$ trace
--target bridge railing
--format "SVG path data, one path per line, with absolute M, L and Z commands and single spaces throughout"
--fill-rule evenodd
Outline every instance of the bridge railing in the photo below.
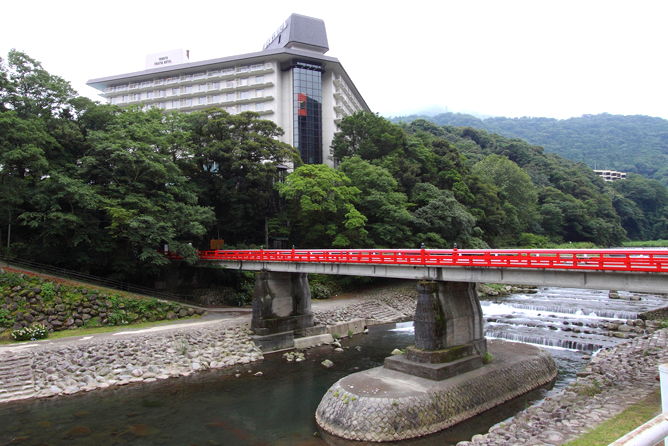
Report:
M 660 442 L 668 437 L 668 364 L 661 364 L 659 367 L 660 384 L 662 405 L 662 413 L 651 420 L 612 443 L 608 446 L 654 446 L 660 444 L 664 444 L 668 446 L 668 440 Z
M 198 251 L 201 260 L 222 261 L 338 263 L 433 266 L 524 268 L 570 269 L 653 272 L 668 272 L 668 249 L 610 249 L 602 250 L 588 249 L 584 250 L 516 249 L 483 250 L 467 249 L 436 250 L 428 249 L 400 249 L 396 250 L 376 249 L 349 249 L 315 250 L 311 249 L 273 250 L 258 249 L 260 250 L 222 250 Z M 168 253 L 171 259 L 179 259 L 178 254 Z

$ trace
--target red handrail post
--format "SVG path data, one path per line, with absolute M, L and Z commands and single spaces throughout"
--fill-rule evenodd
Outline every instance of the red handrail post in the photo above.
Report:
M 422 243 L 421 248 L 421 264 L 425 265 L 425 245 L 426 244 Z

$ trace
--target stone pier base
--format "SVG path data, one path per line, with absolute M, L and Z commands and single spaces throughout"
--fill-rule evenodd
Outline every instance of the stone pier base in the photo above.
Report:
M 491 339 L 486 347 L 494 357 L 493 361 L 481 367 L 442 381 L 431 380 L 380 367 L 350 375 L 336 382 L 324 396 L 316 412 L 316 420 L 321 429 L 332 435 L 350 440 L 375 442 L 403 440 L 423 436 L 440 431 L 547 383 L 557 376 L 557 367 L 549 353 L 535 346 Z

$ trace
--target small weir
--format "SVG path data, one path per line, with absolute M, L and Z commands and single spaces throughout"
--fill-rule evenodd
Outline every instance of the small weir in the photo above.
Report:
M 480 302 L 486 319 L 485 333 L 486 337 L 560 348 L 591 352 L 616 345 L 622 340 L 611 335 L 607 327 L 611 323 L 623 323 L 627 320 L 636 320 L 640 313 L 668 305 L 668 300 L 665 296 L 619 292 L 619 299 L 610 299 L 608 291 L 553 288 L 541 288 L 534 294 L 517 294 L 506 296 L 489 298 Z

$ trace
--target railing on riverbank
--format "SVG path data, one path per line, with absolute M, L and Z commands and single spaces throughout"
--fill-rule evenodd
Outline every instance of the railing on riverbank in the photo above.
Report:
M 197 251 L 201 260 L 212 261 L 290 262 L 404 265 L 408 266 L 530 268 L 611 271 L 668 272 L 668 249 L 605 249 L 601 250 L 589 249 L 568 250 L 538 249 L 504 249 L 490 250 L 456 249 L 448 250 L 418 249 L 386 250 L 382 249 L 296 250 L 229 250 Z M 176 253 L 165 253 L 169 258 L 175 260 L 181 259 Z
M 664 440 L 664 444 L 668 446 L 668 441 L 665 440 L 668 436 L 668 364 L 663 364 L 659 366 L 661 389 L 662 413 L 656 417 L 614 442 L 608 446 L 653 446 L 659 444 Z
M 0 261 L 5 262 L 11 269 L 12 265 L 25 270 L 43 274 L 47 274 L 62 278 L 110 289 L 133 293 L 145 296 L 153 297 L 192 305 L 193 301 L 186 296 L 169 293 L 145 287 L 134 285 L 124 282 L 100 277 L 35 262 L 22 259 L 0 256 Z

